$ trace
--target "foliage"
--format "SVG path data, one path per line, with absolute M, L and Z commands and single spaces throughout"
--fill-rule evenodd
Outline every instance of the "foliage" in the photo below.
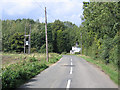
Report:
M 80 52 L 75 52 L 75 54 L 80 54 Z
M 36 56 L 31 57 L 27 60 L 22 60 L 21 62 L 13 64 L 11 64 L 8 66 L 4 68 L 2 68 L 2 90 L 7 90 L 14 89 L 25 83 L 26 81 L 35 76 L 48 67 L 49 65 L 54 63 L 58 61 L 62 56 L 58 54 L 52 53 L 50 55 L 49 62 L 46 62 L 42 60 L 40 62 L 39 60 L 34 57 Z
M 83 54 L 90 56 L 95 59 L 99 58 L 105 62 L 106 63 L 107 61 L 107 65 L 109 63 L 115 63 L 113 64 L 117 65 L 119 64 L 119 60 L 120 52 L 119 53 L 120 43 L 120 9 L 119 4 L 120 2 L 83 2 L 83 6 L 84 12 L 83 10 L 83 15 L 82 19 L 83 21 L 80 27 L 80 31 L 79 34 L 83 33 L 82 34 L 82 39 L 83 40 L 79 39 L 79 42 L 83 41 Z M 81 36 L 76 36 L 79 37 Z
M 55 56 L 48 60 L 50 61 L 47 63 L 54 63 L 58 61 L 62 56 L 61 55 L 59 56 Z
M 23 51 L 24 39 L 24 34 L 22 33 L 16 33 L 12 35 L 10 39 L 9 37 L 10 44 L 11 46 L 11 50 L 15 51 L 16 52 L 22 52 Z
M 15 88 L 22 84 L 23 83 L 27 80 L 28 80 L 38 74 L 43 70 L 49 66 L 46 66 L 46 64 L 41 63 L 37 61 L 32 61 L 31 63 L 31 60 L 33 60 L 32 58 L 30 61 L 26 61 L 22 62 L 19 64 L 10 65 L 6 68 L 3 69 L 2 78 L 2 90 L 6 90 L 11 88 Z
M 34 56 L 32 57 L 30 57 L 29 61 L 32 62 L 38 61 Z
M 23 52 L 24 40 L 24 34 L 23 33 L 19 33 L 18 32 L 14 33 L 11 37 L 5 36 L 3 36 L 3 47 L 4 51 L 11 52 L 9 51 L 14 52 Z
M 43 23 L 39 23 L 38 19 L 36 22 L 31 19 L 18 19 L 16 20 L 3 20 L 2 23 L 2 33 L 3 37 L 2 39 L 3 43 L 2 43 L 3 48 L 2 48 L 4 52 L 17 52 L 19 53 L 25 51 L 23 50 L 24 46 L 24 36 L 25 24 L 26 26 L 26 34 L 29 34 L 29 28 L 30 30 L 29 24 L 31 24 L 31 52 L 36 52 L 45 53 L 45 24 Z M 71 24 L 73 23 L 66 21 L 68 22 L 63 22 L 59 20 L 54 20 L 56 21 L 52 23 L 48 23 L 47 27 L 48 31 L 48 48 L 49 52 L 55 52 L 60 53 L 65 52 L 69 52 L 71 48 L 76 42 L 76 35 L 78 28 L 75 24 Z
M 45 44 L 42 46 L 41 47 L 39 51 L 39 53 L 45 53 L 46 51 L 46 44 Z
M 43 44 L 38 52 L 41 53 L 45 53 L 46 51 L 46 44 L 44 44 L 44 46 Z M 48 52 L 53 52 L 53 48 L 52 44 L 49 44 L 48 47 Z
M 62 52 L 62 56 L 63 55 L 67 54 L 67 52 Z

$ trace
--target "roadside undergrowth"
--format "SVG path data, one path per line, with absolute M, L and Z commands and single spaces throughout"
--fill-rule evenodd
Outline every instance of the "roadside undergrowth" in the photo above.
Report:
M 3 68 L 2 69 L 2 90 L 5 90 L 14 89 L 25 83 L 27 81 L 35 76 L 45 69 L 49 67 L 49 65 L 54 63 L 58 61 L 62 56 L 58 54 L 52 53 L 54 54 L 49 54 L 52 56 L 49 58 L 49 62 L 47 62 L 44 60 L 39 60 L 34 56 L 28 58 L 30 59 L 24 60 L 20 61 L 22 62 L 11 64 Z

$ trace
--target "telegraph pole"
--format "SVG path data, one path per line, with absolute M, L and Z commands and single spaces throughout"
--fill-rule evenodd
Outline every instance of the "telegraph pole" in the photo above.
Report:
M 82 53 L 82 32 L 81 34 L 81 55 Z
M 31 44 L 30 39 L 31 41 L 31 25 L 30 23 L 30 28 L 29 37 L 29 41 L 28 39 L 29 43 L 28 54 L 30 54 Z
M 25 50 L 26 44 L 26 24 L 25 26 L 25 33 L 24 44 L 24 55 L 25 53 L 25 52 L 26 48 Z
M 47 15 L 46 10 L 46 6 L 45 8 L 45 28 L 46 40 L 46 61 L 48 62 L 49 57 L 48 54 L 48 44 L 47 31 L 47 17 L 46 13 Z

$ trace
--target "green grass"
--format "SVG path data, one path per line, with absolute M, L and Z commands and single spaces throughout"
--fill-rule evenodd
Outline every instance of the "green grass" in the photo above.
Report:
M 2 56 L 3 57 L 2 60 L 2 67 L 5 67 L 11 64 L 20 63 L 22 61 L 30 59 L 29 58 L 34 56 L 35 58 L 42 62 L 45 62 L 46 58 L 46 55 L 43 53 L 36 53 L 26 54 L 20 53 L 22 54 L 12 53 L 3 53 Z M 49 53 L 49 58 L 51 62 L 51 58 L 52 59 L 55 57 L 59 57 L 59 54 L 55 53 Z
M 3 63 L 6 63 L 7 62 L 4 67 L 2 69 L 2 90 L 8 90 L 12 88 L 16 88 L 20 86 L 20 85 L 24 83 L 31 78 L 35 76 L 45 69 L 47 68 L 52 64 L 57 62 L 62 56 L 58 54 L 54 53 L 50 53 L 49 56 L 49 62 L 46 62 L 45 58 L 45 54 L 36 53 L 28 55 L 27 54 L 23 55 L 25 54 L 10 54 L 6 53 L 8 54 L 3 54 L 6 58 L 3 59 L 5 60 L 7 60 Z M 14 61 L 16 57 L 19 59 L 16 59 L 20 61 L 19 62 L 15 61 L 15 62 Z M 15 63 L 9 63 L 9 62 L 6 61 L 10 61 L 14 62 Z M 21 57 L 23 58 L 18 58 Z M 8 60 L 5 59 L 10 59 Z
M 106 64 L 101 61 L 103 60 L 93 60 L 92 58 L 85 56 L 79 56 L 89 62 L 94 64 L 98 66 L 100 68 L 108 75 L 109 75 L 109 76 L 111 79 L 112 80 L 118 85 L 118 67 L 117 69 L 114 65 L 110 64 L 106 65 Z

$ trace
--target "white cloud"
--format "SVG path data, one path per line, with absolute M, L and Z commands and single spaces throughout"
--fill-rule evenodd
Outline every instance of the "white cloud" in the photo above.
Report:
M 0 3 L 1 1 L 0 5 L 2 6 L 4 13 L 5 14 L 7 14 L 7 16 L 17 16 L 21 18 L 24 17 L 30 17 L 35 20 L 35 19 L 39 18 L 40 20 L 40 22 L 44 22 L 44 9 L 45 5 L 47 7 L 48 17 L 48 21 L 54 21 L 54 19 L 59 19 L 64 21 L 66 20 L 70 20 L 72 22 L 76 22 L 74 23 L 78 24 L 78 18 L 80 18 L 80 14 L 82 14 L 82 2 L 86 0 L 1 0 Z M 85 1 L 90 1 L 88 0 L 87 0 Z
M 35 7 L 32 0 L 19 0 L 13 1 L 15 0 L 7 1 L 9 0 L 4 0 L 3 3 L 2 7 L 3 6 L 4 13 L 5 12 L 9 15 L 15 15 L 16 14 L 21 15 L 25 13 L 27 13 L 34 9 Z
M 64 14 L 66 10 L 68 12 L 72 9 L 73 10 L 75 6 L 76 6 L 82 2 L 82 0 L 81 1 L 77 0 L 2 0 L 1 6 L 2 4 L 3 9 L 6 13 L 10 15 L 18 14 L 22 15 L 20 14 L 26 14 L 24 13 L 30 12 L 30 11 L 35 9 L 38 8 L 37 4 L 39 4 L 39 6 L 44 7 L 41 5 L 45 4 L 44 5 L 47 3 L 50 4 L 54 3 L 58 8 L 59 4 L 60 3 L 62 3 L 60 2 L 64 3 L 61 7 L 65 6 L 63 7 L 65 8 L 60 9 L 62 8 L 57 9 L 56 13 L 62 12 L 64 9 Z
M 63 21 L 69 21 L 73 22 L 78 25 L 82 22 L 80 20 L 80 16 L 82 13 L 82 9 L 83 3 L 82 2 L 70 1 L 68 2 L 55 2 L 50 4 L 50 3 L 47 4 L 48 14 L 50 13 L 50 15 L 51 15 L 57 19 L 59 19 Z M 52 12 L 51 10 L 52 8 Z

